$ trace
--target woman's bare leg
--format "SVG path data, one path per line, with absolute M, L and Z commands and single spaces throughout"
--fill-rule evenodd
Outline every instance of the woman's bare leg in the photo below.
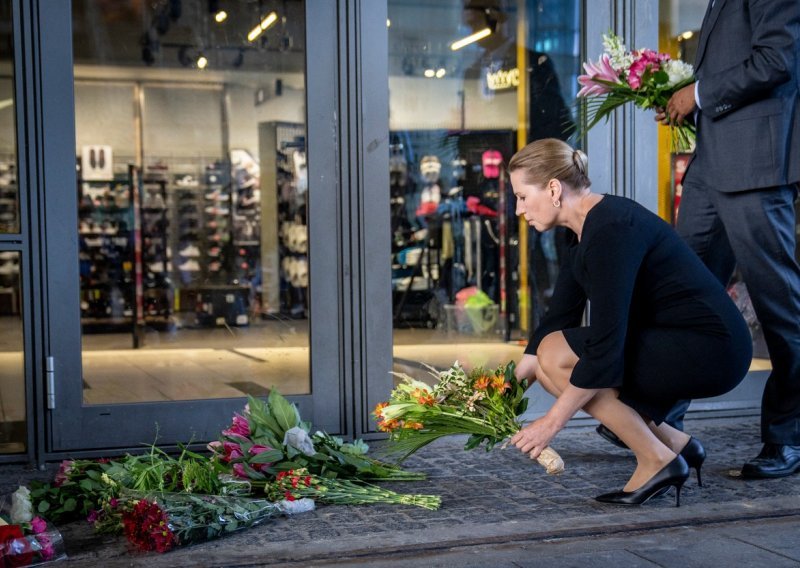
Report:
M 619 401 L 617 390 L 610 389 L 601 389 L 582 409 L 604 424 L 622 439 L 635 454 L 637 461 L 637 468 L 623 489 L 628 492 L 637 489 L 675 458 L 676 452 L 663 442 L 636 411 Z M 566 341 L 562 332 L 553 332 L 543 339 L 537 353 L 539 368 L 537 378 L 548 392 L 557 397 L 569 384 L 569 380 L 573 370 L 579 359 L 571 349 Z
M 648 421 L 647 425 L 650 429 L 659 439 L 663 443 L 670 448 L 673 452 L 678 453 L 686 446 L 690 439 L 689 435 L 681 431 L 676 429 L 665 422 L 661 422 L 657 427 L 653 421 Z

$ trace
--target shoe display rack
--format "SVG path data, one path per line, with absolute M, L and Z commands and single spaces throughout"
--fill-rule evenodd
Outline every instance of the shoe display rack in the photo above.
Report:
M 81 285 L 81 321 L 84 332 L 103 331 L 113 327 L 132 328 L 135 297 L 133 266 L 133 210 L 131 206 L 131 185 L 127 176 L 108 181 L 78 181 L 79 201 L 79 269 Z
M 19 231 L 19 194 L 16 176 L 16 164 L 7 162 L 0 162 L 0 233 L 15 233 Z
M 280 316 L 296 318 L 308 317 L 308 282 L 309 278 L 307 210 L 308 180 L 306 171 L 305 132 L 302 125 L 286 123 L 262 123 L 259 128 L 259 141 L 261 172 L 261 185 L 264 192 L 261 199 L 261 217 L 271 220 L 263 224 L 261 238 L 262 250 L 277 251 L 272 265 L 269 258 L 262 257 L 262 271 L 263 279 L 261 283 L 262 315 L 267 317 Z
M 174 323 L 172 317 L 173 296 L 174 292 L 171 277 L 171 253 L 169 245 L 169 235 L 170 219 L 168 213 L 166 167 L 150 167 L 146 172 L 140 193 L 141 228 L 142 248 L 141 264 L 143 272 L 142 304 L 144 322 L 148 326 L 158 329 L 168 328 Z

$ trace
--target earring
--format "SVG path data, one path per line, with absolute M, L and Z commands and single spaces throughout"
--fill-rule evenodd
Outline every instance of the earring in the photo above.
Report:
M 555 199 L 557 200 L 553 201 L 553 206 L 556 208 L 558 208 L 562 205 L 561 204 L 559 199 Z

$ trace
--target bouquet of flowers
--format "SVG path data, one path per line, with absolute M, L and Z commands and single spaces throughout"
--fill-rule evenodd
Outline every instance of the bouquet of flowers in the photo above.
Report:
M 586 74 L 578 77 L 581 88 L 577 96 L 586 99 L 588 118 L 587 131 L 618 107 L 630 101 L 642 109 L 665 108 L 670 96 L 681 88 L 694 82 L 692 65 L 672 58 L 667 54 L 645 49 L 628 52 L 620 37 L 610 33 L 603 36 L 604 52 L 597 63 L 589 62 L 583 63 Z M 696 133 L 694 125 L 686 123 L 682 125 L 670 125 L 673 151 L 687 150 L 693 145 Z
M 440 507 L 440 497 L 432 495 L 425 495 L 401 494 L 369 484 L 347 480 L 333 479 L 310 475 L 307 469 L 298 469 L 279 472 L 274 482 L 265 486 L 265 490 L 272 499 L 284 499 L 291 502 L 297 499 L 308 498 L 328 504 L 338 504 L 353 505 L 382 503 L 399 504 L 418 506 L 434 511 Z
M 49 562 L 66 558 L 63 539 L 59 531 L 41 517 L 34 514 L 28 488 L 22 486 L 8 499 L 4 499 L 0 511 L 0 566 L 12 566 L 17 567 L 36 566 Z
M 197 495 L 186 493 L 141 493 L 124 491 L 120 505 L 123 530 L 129 542 L 139 550 L 164 553 L 176 547 L 215 539 L 235 531 L 255 526 L 283 512 L 279 504 L 267 500 L 221 495 Z
M 342 439 L 320 431 L 310 434 L 311 424 L 302 421 L 296 407 L 273 389 L 266 402 L 250 396 L 243 414 L 235 414 L 230 427 L 222 431 L 220 440 L 209 444 L 208 448 L 213 452 L 219 465 L 233 475 L 243 479 L 260 480 L 270 479 L 282 471 L 305 468 L 314 475 L 349 479 L 405 481 L 425 479 L 424 474 L 406 471 L 395 465 L 382 462 L 367 456 L 368 446 L 361 439 L 347 444 Z
M 458 434 L 468 434 L 465 450 L 471 450 L 485 442 L 487 451 L 516 433 L 522 426 L 518 418 L 527 408 L 528 399 L 524 397 L 528 381 L 515 378 L 513 361 L 492 371 L 476 368 L 467 373 L 456 361 L 451 368 L 441 372 L 429 366 L 430 373 L 436 380 L 436 384 L 432 387 L 405 374 L 395 373 L 402 381 L 392 392 L 389 401 L 378 404 L 373 413 L 380 430 L 390 433 L 392 444 L 388 451 L 399 454 L 401 461 L 423 447 L 441 437 Z M 537 459 L 548 473 L 560 473 L 565 466 L 559 455 L 548 446 Z

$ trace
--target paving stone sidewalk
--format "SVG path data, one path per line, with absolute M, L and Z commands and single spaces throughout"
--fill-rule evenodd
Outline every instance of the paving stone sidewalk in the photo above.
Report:
M 682 492 L 682 507 L 675 508 L 673 491 L 640 507 L 619 507 L 595 502 L 594 495 L 622 487 L 635 466 L 632 454 L 607 444 L 590 427 L 570 428 L 560 433 L 553 444 L 566 461 L 566 472 L 553 477 L 514 449 L 463 452 L 463 439 L 452 438 L 439 441 L 406 460 L 406 467 L 429 474 L 427 481 L 388 485 L 398 492 L 440 494 L 443 506 L 437 511 L 401 506 L 321 506 L 313 512 L 282 518 L 223 539 L 178 550 L 165 555 L 131 555 L 122 538 L 95 535 L 83 522 L 61 526 L 72 566 L 230 566 L 292 563 L 307 565 L 350 559 L 354 562 L 378 562 L 380 558 L 427 551 L 432 554 L 461 547 L 500 546 L 565 539 L 609 537 L 637 531 L 670 530 L 713 523 L 763 523 L 800 517 L 800 475 L 782 479 L 753 481 L 732 477 L 729 472 L 757 453 L 759 446 L 757 417 L 687 421 L 687 431 L 702 441 L 710 455 L 703 469 L 704 487 L 698 488 L 694 474 Z M 50 478 L 51 472 L 27 472 L 18 467 L 0 466 L 0 490 L 13 490 L 18 482 L 33 478 Z

